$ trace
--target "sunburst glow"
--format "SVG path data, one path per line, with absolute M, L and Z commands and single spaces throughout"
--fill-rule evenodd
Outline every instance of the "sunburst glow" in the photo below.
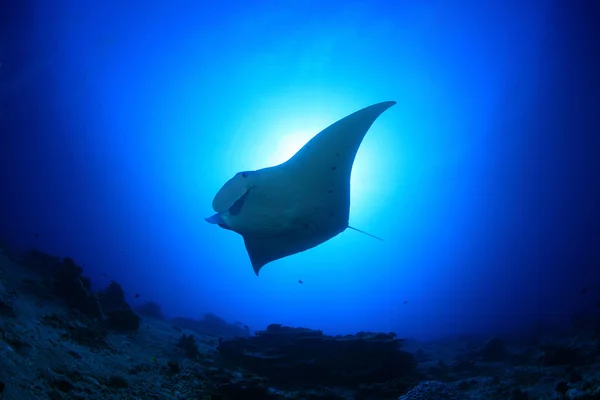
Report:
M 282 136 L 276 141 L 273 147 L 270 151 L 269 163 L 273 165 L 281 164 L 286 161 L 294 155 L 306 142 L 312 138 L 313 134 L 305 132 L 294 132 Z

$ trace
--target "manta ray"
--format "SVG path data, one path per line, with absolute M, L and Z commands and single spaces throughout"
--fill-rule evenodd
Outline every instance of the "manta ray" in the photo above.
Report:
M 331 239 L 349 228 L 376 237 L 349 225 L 350 197 L 350 178 L 355 156 L 366 133 L 381 114 L 397 102 L 387 101 L 366 107 L 334 123 L 316 135 L 288 160 L 280 165 L 252 171 L 237 172 L 215 195 L 212 206 L 216 214 L 205 220 L 210 223 L 235 232 L 242 236 L 254 271 L 257 276 L 262 267 L 271 262 L 315 247 Z

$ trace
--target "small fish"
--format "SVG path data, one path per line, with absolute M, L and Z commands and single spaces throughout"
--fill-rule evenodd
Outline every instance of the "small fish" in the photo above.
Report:
M 39 238 L 39 234 L 37 233 L 35 233 L 34 236 L 35 238 Z
M 600 308 L 600 302 L 599 300 L 596 304 L 596 307 Z
M 587 289 L 588 288 L 584 287 L 580 290 L 580 295 L 584 295 L 587 291 Z
M 242 327 L 246 330 L 249 330 L 249 327 L 246 325 L 245 325 Z
M 300 284 L 303 284 L 303 281 L 302 280 L 298 280 L 299 285 Z
M 107 277 L 107 274 L 106 273 L 102 273 L 103 276 L 106 277 Z
M 404 305 L 407 305 L 408 301 L 406 299 L 404 302 Z
M 157 362 L 157 358 L 154 356 L 151 357 L 151 362 L 154 363 L 156 363 Z
M 141 296 L 139 294 L 135 294 L 134 296 L 135 298 L 139 298 Z

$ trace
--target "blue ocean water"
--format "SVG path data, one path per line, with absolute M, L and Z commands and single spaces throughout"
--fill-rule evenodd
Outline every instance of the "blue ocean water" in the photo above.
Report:
M 339 334 L 361 331 L 394 331 L 406 337 L 433 338 L 461 332 L 479 333 L 516 331 L 535 323 L 563 323 L 575 312 L 596 312 L 600 294 L 600 199 L 598 117 L 600 95 L 597 29 L 588 11 L 562 2 L 324 1 L 180 2 L 73 1 L 17 3 L 4 13 L 5 38 L 0 45 L 0 237 L 13 246 L 74 258 L 97 289 L 116 279 L 123 287 L 131 304 L 156 301 L 168 316 L 200 317 L 207 311 L 258 330 L 273 322 Z M 391 99 L 398 102 L 374 123 L 360 148 L 352 171 L 350 224 L 385 239 L 381 242 L 349 230 L 313 249 L 270 263 L 255 277 L 240 235 L 206 223 L 215 193 L 236 173 L 280 164 L 326 126 L 368 105 Z

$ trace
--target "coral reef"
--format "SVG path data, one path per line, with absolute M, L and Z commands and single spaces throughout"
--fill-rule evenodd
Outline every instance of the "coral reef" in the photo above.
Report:
M 135 331 L 139 329 L 140 321 L 140 317 L 136 314 L 125 300 L 125 295 L 123 290 L 117 282 L 112 281 L 104 290 L 101 290 L 98 294 L 98 299 L 106 319 L 107 326 L 111 329 L 127 331 Z
M 197 320 L 183 317 L 177 317 L 172 319 L 172 323 L 177 327 L 194 331 L 200 334 L 221 336 L 225 338 L 240 337 L 245 337 L 249 336 L 249 332 L 247 328 L 243 327 L 242 323 L 238 322 L 233 324 L 228 323 L 223 319 L 211 313 L 206 313 L 201 320 Z
M 578 316 L 571 323 L 571 334 L 545 327 L 542 335 L 526 338 L 462 336 L 428 343 L 398 339 L 395 334 L 361 332 L 354 335 L 330 336 L 316 330 L 273 324 L 253 336 L 241 323 L 231 324 L 211 313 L 198 320 L 184 318 L 166 319 L 156 303 L 145 303 L 134 311 L 126 301 L 122 287 L 114 280 L 103 290 L 93 291 L 90 281 L 83 276 L 83 269 L 70 258 L 61 259 L 36 251 L 23 254 L 0 254 L 0 396 L 1 400 L 148 398 L 171 400 L 195 399 L 208 400 L 481 400 L 600 400 L 600 339 L 593 316 Z
M 23 259 L 25 265 L 41 275 L 53 281 L 54 292 L 64 303 L 69 309 L 76 310 L 88 317 L 102 319 L 108 329 L 127 331 L 135 331 L 139 328 L 140 318 L 125 300 L 124 291 L 118 283 L 113 281 L 104 289 L 96 293 L 92 291 L 91 281 L 83 275 L 83 268 L 79 266 L 70 258 L 61 259 L 36 250 L 32 250 L 24 254 Z
M 487 340 L 481 350 L 481 357 L 483 361 L 492 362 L 498 362 L 506 360 L 510 355 L 505 346 L 504 342 L 501 338 L 493 337 Z
M 190 334 L 190 335 L 183 334 L 177 343 L 176 346 L 184 350 L 186 356 L 192 359 L 196 359 L 200 354 L 196 341 L 194 336 Z
M 256 336 L 245 338 L 237 338 L 221 341 L 218 347 L 219 359 L 227 364 L 240 366 L 258 375 L 266 377 L 271 381 L 288 387 L 299 382 L 308 385 L 333 385 L 353 388 L 357 388 L 361 385 L 371 385 L 396 379 L 407 380 L 414 376 L 416 364 L 412 355 L 399 349 L 401 340 L 390 334 L 359 333 L 355 335 L 337 336 L 328 336 L 319 331 L 302 328 L 295 328 L 272 324 L 264 331 L 256 331 Z
M 102 317 L 102 312 L 97 297 L 91 290 L 91 284 L 90 280 L 82 275 L 83 269 L 79 266 L 70 258 L 64 258 L 61 262 L 60 258 L 51 256 L 36 250 L 26 252 L 23 258 L 25 265 L 31 268 L 42 276 L 48 278 L 53 281 L 54 293 L 62 299 L 67 307 L 78 310 L 91 317 Z
M 159 320 L 164 320 L 166 319 L 160 307 L 157 303 L 150 301 L 136 307 L 135 310 L 137 314 L 143 317 L 151 318 Z

